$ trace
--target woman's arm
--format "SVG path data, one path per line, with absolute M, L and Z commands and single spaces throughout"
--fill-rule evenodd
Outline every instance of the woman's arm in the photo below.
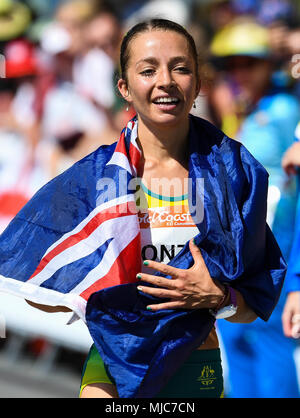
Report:
M 232 316 L 228 318 L 225 319 L 228 321 L 234 323 L 250 323 L 256 320 L 257 316 L 255 312 L 247 305 L 241 293 L 235 290 L 237 302 L 237 313 Z
M 26 301 L 29 305 L 42 311 L 50 313 L 63 312 L 71 312 L 71 309 L 68 308 L 64 306 L 51 306 L 39 304 L 26 300 Z

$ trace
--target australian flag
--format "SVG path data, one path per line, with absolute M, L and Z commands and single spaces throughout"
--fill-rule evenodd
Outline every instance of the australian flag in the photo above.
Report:
M 96 346 L 116 384 L 120 397 L 154 397 L 192 351 L 204 341 L 215 323 L 208 310 L 171 310 L 150 312 L 145 308 L 154 299 L 136 290 L 136 275 L 141 269 L 141 249 L 139 223 L 135 203 L 135 185 L 141 154 L 137 141 L 137 119 L 133 118 L 122 132 L 119 141 L 113 145 L 100 147 L 44 186 L 15 217 L 0 237 L 0 291 L 8 292 L 40 304 L 68 307 L 87 324 Z M 202 219 L 193 218 L 200 232 L 195 238 L 212 277 L 230 284 L 241 292 L 248 305 L 263 319 L 267 320 L 277 302 L 281 289 L 286 267 L 279 248 L 266 222 L 267 172 L 241 144 L 228 138 L 220 131 L 204 120 L 191 116 L 189 140 L 190 153 L 189 174 L 194 186 L 199 178 L 204 179 L 204 191 L 201 190 L 204 212 Z M 176 267 L 186 269 L 192 266 L 193 260 L 187 243 L 170 264 Z M 197 187 L 192 187 L 189 198 L 191 208 L 198 192 Z

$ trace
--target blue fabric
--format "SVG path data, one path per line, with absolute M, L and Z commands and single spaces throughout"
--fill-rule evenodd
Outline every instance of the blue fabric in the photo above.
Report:
M 189 140 L 190 148 L 189 175 L 192 181 L 189 197 L 190 211 L 199 230 L 195 240 L 199 247 L 212 277 L 230 283 L 242 293 L 249 306 L 265 321 L 269 318 L 278 300 L 286 270 L 286 265 L 279 248 L 265 220 L 268 176 L 265 170 L 239 142 L 230 139 L 208 122 L 191 115 Z M 153 397 L 195 348 L 205 340 L 213 325 L 214 320 L 207 310 L 188 311 L 182 310 L 150 312 L 145 309 L 151 298 L 138 292 L 135 284 L 123 284 L 94 292 L 87 301 L 86 316 L 87 325 L 97 347 L 110 373 L 115 380 L 120 397 Z M 15 218 L 0 237 L 0 275 L 24 282 L 29 279 L 47 249 L 65 233 L 71 230 L 96 207 L 100 197 L 98 182 L 103 176 L 118 181 L 120 167 L 115 165 L 106 166 L 115 149 L 114 145 L 101 147 L 42 188 Z M 86 274 L 86 262 L 94 265 L 103 256 L 104 246 L 91 257 L 67 267 L 68 277 L 64 267 L 54 279 L 46 281 L 43 286 L 67 295 L 76 286 L 78 278 Z M 187 243 L 182 250 L 169 264 L 184 269 L 192 267 L 193 259 Z M 204 179 L 204 191 L 197 183 L 197 179 Z M 198 205 L 194 213 L 192 209 L 196 201 Z M 198 216 L 202 206 L 204 217 Z M 127 271 L 131 271 L 131 265 L 128 260 Z M 118 193 L 128 193 L 121 188 Z M 136 259 L 140 259 L 140 254 L 136 254 Z M 43 300 L 35 301 L 44 304 Z
M 249 306 L 264 320 L 268 319 L 278 300 L 286 268 L 281 252 L 272 234 L 265 221 L 266 211 L 267 175 L 265 170 L 240 143 L 226 137 L 208 122 L 191 116 L 189 174 L 195 186 L 197 178 L 204 178 L 204 221 L 195 219 L 200 232 L 195 238 L 212 277 L 230 283 L 242 293 Z M 110 373 L 114 377 L 120 397 L 154 397 L 193 350 L 205 339 L 212 327 L 214 321 L 208 315 L 207 310 L 189 311 L 170 311 L 150 312 L 145 309 L 148 303 L 153 302 L 153 298 L 137 293 L 134 285 L 125 285 L 103 290 L 95 294 L 89 299 L 87 309 L 87 322 L 96 346 Z M 194 263 L 187 242 L 182 251 L 168 264 L 185 269 L 190 267 Z M 194 201 L 199 190 L 193 186 L 188 198 Z
M 135 286 L 129 284 L 106 289 L 92 295 L 88 302 L 86 314 L 89 330 L 99 353 L 115 382 L 120 397 L 146 398 L 155 396 L 165 385 L 178 368 L 188 357 L 207 337 L 214 324 L 214 319 L 207 310 L 203 311 L 197 310 L 190 311 L 176 310 L 153 312 L 146 310 L 147 305 L 158 300 L 138 293 Z

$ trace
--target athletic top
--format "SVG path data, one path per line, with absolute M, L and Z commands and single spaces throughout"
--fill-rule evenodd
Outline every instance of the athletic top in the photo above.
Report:
M 188 200 L 188 195 L 183 195 L 174 197 L 170 197 L 156 194 L 150 191 L 142 182 L 136 194 L 136 202 L 139 213 L 139 218 L 141 234 L 141 255 L 143 260 L 151 260 L 161 262 L 166 264 L 180 252 L 186 242 L 191 239 L 199 233 L 197 226 L 194 223 L 191 215 L 189 211 Z M 215 328 L 213 328 L 206 340 L 198 349 L 211 349 L 218 348 L 219 344 Z M 155 275 L 155 271 L 143 265 L 142 272 Z

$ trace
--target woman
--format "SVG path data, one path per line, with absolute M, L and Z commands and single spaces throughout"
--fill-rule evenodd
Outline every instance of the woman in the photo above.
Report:
M 222 393 L 222 373 L 220 355 L 214 324 L 216 318 L 225 318 L 233 322 L 251 322 L 258 316 L 265 320 L 269 318 L 279 297 L 286 266 L 276 242 L 266 223 L 267 173 L 241 144 L 230 139 L 208 122 L 188 114 L 200 89 L 196 49 L 192 37 L 179 24 L 159 19 L 134 26 L 124 38 L 121 50 L 122 77 L 118 84 L 121 93 L 127 102 L 135 108 L 137 115 L 122 132 L 118 143 L 99 148 L 44 186 L 19 213 L 0 237 L 0 289 L 25 298 L 35 306 L 52 312 L 69 308 L 84 320 L 94 341 L 84 372 L 81 397 L 153 397 L 158 396 L 191 397 L 220 397 Z M 142 257 L 145 265 L 141 272 Z
M 136 276 L 145 283 L 138 286 L 139 291 L 147 295 L 164 299 L 159 303 L 148 304 L 147 309 L 153 312 L 170 309 L 199 310 L 207 308 L 216 312 L 225 307 L 233 304 L 232 297 L 236 299 L 237 310 L 233 309 L 226 318 L 232 322 L 253 322 L 258 314 L 246 302 L 241 292 L 225 285 L 219 280 L 212 277 L 205 263 L 200 250 L 192 238 L 199 232 L 188 211 L 189 145 L 191 130 L 190 110 L 200 90 L 200 81 L 197 54 L 193 39 L 183 28 L 172 22 L 159 19 L 137 25 L 126 34 L 121 47 L 121 78 L 118 83 L 118 87 L 124 99 L 136 109 L 138 125 L 137 141 L 142 154 L 138 169 L 141 185 L 136 202 L 141 213 L 148 212 L 148 218 L 139 215 L 141 229 L 142 255 L 144 259 L 144 270 Z M 214 327 L 207 338 L 157 396 L 221 397 L 223 388 L 218 339 Z M 81 388 L 81 397 L 118 397 L 117 390 L 97 351 L 93 345 L 85 366 Z M 193 257 L 193 265 L 186 270 L 164 264 L 173 258 L 186 241 L 189 241 L 189 250 Z M 178 214 L 186 213 L 188 222 L 166 224 L 162 217 L 154 219 L 155 214 L 174 214 L 175 206 Z M 172 280 L 154 275 L 155 271 L 162 273 L 172 278 Z M 209 366 L 213 360 L 214 367 Z

